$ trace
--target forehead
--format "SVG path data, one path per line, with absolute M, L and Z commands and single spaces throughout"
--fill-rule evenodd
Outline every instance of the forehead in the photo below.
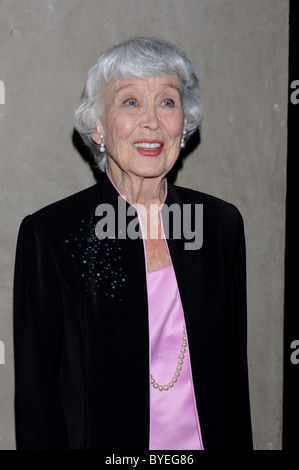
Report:
M 111 79 L 106 88 L 105 92 L 112 97 L 116 96 L 119 93 L 124 90 L 131 89 L 135 89 L 139 91 L 150 91 L 158 93 L 162 91 L 167 88 L 171 88 L 178 91 L 180 93 L 182 88 L 180 80 L 176 74 L 171 75 L 165 75 L 161 76 L 149 77 L 145 79 L 134 77 L 126 79 L 118 79 L 120 78 Z

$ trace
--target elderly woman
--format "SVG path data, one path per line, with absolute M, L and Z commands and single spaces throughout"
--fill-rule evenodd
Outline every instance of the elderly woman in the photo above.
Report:
M 18 449 L 115 449 L 158 449 L 167 450 L 252 449 L 249 404 L 246 349 L 246 293 L 244 237 L 242 219 L 235 206 L 208 195 L 172 185 L 166 177 L 176 161 L 187 139 L 200 125 L 201 109 L 198 83 L 191 62 L 180 48 L 168 42 L 151 38 L 137 37 L 111 48 L 100 56 L 89 72 L 85 88 L 75 115 L 75 126 L 92 151 L 102 172 L 96 185 L 40 210 L 24 219 L 19 234 L 16 263 L 15 288 L 16 428 Z

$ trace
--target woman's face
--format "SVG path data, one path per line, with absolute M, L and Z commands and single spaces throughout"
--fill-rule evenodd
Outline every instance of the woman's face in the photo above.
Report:
M 108 156 L 108 164 L 118 167 L 118 170 L 141 177 L 164 177 L 173 166 L 180 152 L 180 144 L 184 122 L 184 113 L 181 98 L 181 88 L 179 78 L 175 75 L 168 75 L 164 76 L 152 77 L 144 80 L 136 78 L 128 79 L 112 79 L 106 88 L 104 93 L 102 118 L 98 123 L 97 129 L 99 134 L 103 134 Z

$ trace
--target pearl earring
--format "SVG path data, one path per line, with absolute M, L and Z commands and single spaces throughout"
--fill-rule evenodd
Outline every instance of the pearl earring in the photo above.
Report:
M 106 148 L 105 150 L 104 137 L 104 135 L 103 134 L 99 134 L 101 135 L 99 136 L 102 141 L 100 144 L 100 148 L 99 149 L 100 153 L 105 153 Z
M 184 128 L 183 132 L 183 136 L 182 136 L 180 145 L 181 149 L 185 148 L 186 143 L 185 138 L 186 134 L 187 136 L 187 132 Z

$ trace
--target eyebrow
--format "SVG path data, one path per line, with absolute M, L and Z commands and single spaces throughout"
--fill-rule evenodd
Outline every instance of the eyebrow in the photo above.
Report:
M 182 92 L 182 88 L 181 90 L 180 86 L 174 84 L 166 83 L 164 84 L 163 85 L 164 89 L 165 88 L 169 87 L 174 89 L 180 93 Z
M 134 87 L 136 86 L 132 83 L 128 83 L 127 85 L 121 85 L 115 89 L 113 91 L 112 97 L 114 98 L 118 92 L 122 91 L 127 88 Z
M 133 87 L 131 88 L 136 88 L 136 86 L 134 83 L 130 82 L 130 83 L 123 85 L 121 85 L 114 90 L 112 96 L 113 100 L 115 98 L 116 94 L 128 88 Z M 162 83 L 162 88 L 172 88 L 181 94 L 181 88 L 177 85 L 170 83 L 164 83 L 163 85 Z

